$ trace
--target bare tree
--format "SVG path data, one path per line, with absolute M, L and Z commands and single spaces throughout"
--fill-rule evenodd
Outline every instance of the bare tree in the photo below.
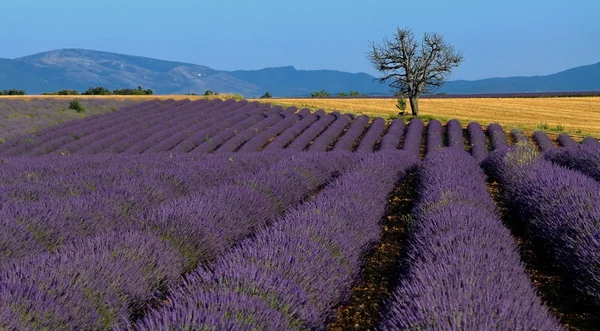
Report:
M 395 89 L 400 94 L 408 97 L 413 115 L 417 116 L 419 111 L 418 104 L 420 93 L 430 93 L 435 89 L 441 87 L 453 68 L 463 62 L 464 58 L 461 53 L 455 52 L 454 47 L 446 43 L 441 35 L 434 33 L 425 33 L 420 45 L 410 28 L 398 29 L 392 41 L 384 38 L 382 46 L 371 42 L 372 50 L 369 54 L 368 58 L 376 69 L 381 72 L 383 76 L 379 78 L 380 83 L 389 82 L 389 86 Z

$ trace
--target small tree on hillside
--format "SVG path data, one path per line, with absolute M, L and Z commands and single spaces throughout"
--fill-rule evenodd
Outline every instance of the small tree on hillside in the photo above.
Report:
M 271 96 L 270 92 L 267 91 L 267 92 L 260 97 L 261 99 L 264 98 L 272 98 L 272 94 Z
M 357 91 L 350 91 L 349 94 L 349 96 L 356 97 L 360 96 L 360 93 Z
M 422 42 L 418 42 L 409 28 L 402 29 L 398 28 L 393 40 L 384 39 L 383 45 L 377 45 L 371 41 L 372 50 L 368 57 L 373 66 L 383 74 L 379 79 L 380 83 L 388 82 L 390 87 L 396 89 L 398 94 L 403 94 L 408 97 L 413 115 L 417 116 L 419 111 L 418 102 L 421 93 L 428 93 L 437 88 L 441 87 L 453 68 L 458 66 L 465 60 L 461 53 L 455 52 L 454 47 L 445 42 L 442 36 L 436 33 L 425 33 Z

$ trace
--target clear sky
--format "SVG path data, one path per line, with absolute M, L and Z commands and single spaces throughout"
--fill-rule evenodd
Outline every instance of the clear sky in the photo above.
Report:
M 269 0 L 257 1 L 223 0 L 202 1 L 180 0 L 161 1 L 149 0 L 20 0 L 3 2 L 0 13 L 0 58 L 14 58 L 59 48 L 84 48 L 199 64 L 222 70 L 247 69 L 292 65 L 299 69 L 329 69 L 377 74 L 366 57 L 370 40 L 380 42 L 383 37 L 392 37 L 396 27 L 411 27 L 419 38 L 425 31 L 440 33 L 465 56 L 465 62 L 453 72 L 451 79 L 473 79 L 522 75 L 544 75 L 577 66 L 600 62 L 600 0 L 513 0 L 495 1 L 471 0 L 457 1 L 431 0 L 427 1 L 377 0 L 369 1 L 307 0 L 301 1 Z

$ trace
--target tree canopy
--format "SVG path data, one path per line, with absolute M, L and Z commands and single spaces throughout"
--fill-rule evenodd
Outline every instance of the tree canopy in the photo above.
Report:
M 455 67 L 459 66 L 464 60 L 463 55 L 455 50 L 453 46 L 447 43 L 439 33 L 424 33 L 422 41 L 418 42 L 410 28 L 402 29 L 398 28 L 392 40 L 384 39 L 381 45 L 371 42 L 371 51 L 368 56 L 372 64 L 382 75 L 379 79 L 381 83 L 387 83 L 394 89 L 398 95 L 406 95 L 409 99 L 413 115 L 418 115 L 418 100 L 421 93 L 430 93 L 442 86 L 447 77 Z

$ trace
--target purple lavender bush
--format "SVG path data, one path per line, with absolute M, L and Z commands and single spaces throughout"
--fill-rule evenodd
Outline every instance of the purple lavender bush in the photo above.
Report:
M 600 183 L 600 146 L 585 145 L 581 144 L 553 150 L 550 150 L 543 154 L 544 158 L 554 163 L 585 174 L 593 178 Z
M 509 330 L 556 330 L 561 329 L 536 294 L 535 289 L 524 270 L 516 244 L 509 231 L 503 225 L 495 209 L 495 205 L 487 191 L 485 174 L 480 169 L 477 161 L 461 148 L 451 147 L 427 155 L 419 169 L 418 198 L 413 210 L 413 225 L 408 243 L 407 256 L 403 262 L 408 270 L 403 276 L 388 305 L 388 310 L 379 329 L 384 330 L 488 330 L 492 329 Z
M 489 153 L 486 141 L 487 139 L 480 124 L 474 122 L 470 122 L 467 127 L 467 131 L 469 136 L 469 142 L 471 151 L 471 155 L 480 163 Z
M 555 147 L 552 141 L 548 136 L 548 135 L 541 131 L 535 131 L 533 134 L 533 138 L 541 152 L 545 152 L 555 148 Z
M 363 255 L 381 236 L 380 219 L 384 214 L 388 194 L 409 167 L 416 163 L 416 159 L 404 152 L 395 150 L 368 154 L 363 162 L 355 166 L 310 201 L 291 211 L 270 227 L 223 255 L 212 265 L 199 269 L 190 275 L 184 287 L 173 290 L 168 303 L 163 307 L 152 312 L 136 324 L 135 328 L 141 330 L 168 328 L 183 329 L 270 329 L 277 330 L 300 329 L 323 329 L 334 313 L 336 305 L 349 298 L 351 287 L 360 273 Z
M 414 118 L 410 120 L 405 136 L 403 143 L 402 150 L 406 151 L 415 157 L 419 155 L 422 138 L 422 134 L 424 129 L 424 125 L 423 121 L 418 118 Z
M 515 148 L 490 154 L 487 160 L 482 164 L 489 175 L 498 180 L 509 202 L 511 211 L 516 214 L 525 225 L 528 233 L 539 245 L 547 250 L 555 265 L 570 275 L 576 289 L 580 295 L 589 297 L 600 305 L 600 243 L 598 236 L 600 229 L 598 222 L 600 218 L 600 183 L 585 175 L 558 165 L 537 156 L 536 152 L 529 147 L 517 146 Z
M 490 123 L 487 128 L 487 132 L 490 139 L 493 150 L 497 150 L 505 148 L 509 145 L 504 131 L 501 126 L 497 123 Z
M 458 120 L 452 119 L 446 124 L 448 144 L 446 145 L 449 147 L 455 147 L 464 148 L 465 145 L 462 126 Z
M 365 128 L 369 120 L 369 117 L 365 115 L 361 115 L 356 118 L 352 123 L 348 129 L 337 142 L 333 147 L 332 151 L 351 151 L 354 145 L 357 140 L 365 130 Z
M 443 139 L 442 135 L 443 127 L 440 121 L 434 119 L 430 121 L 427 127 L 426 149 L 426 153 L 432 153 L 443 148 Z
M 381 118 L 375 118 L 372 122 L 364 136 L 360 141 L 356 149 L 357 152 L 373 152 L 376 144 L 379 140 L 385 129 L 385 120 Z

